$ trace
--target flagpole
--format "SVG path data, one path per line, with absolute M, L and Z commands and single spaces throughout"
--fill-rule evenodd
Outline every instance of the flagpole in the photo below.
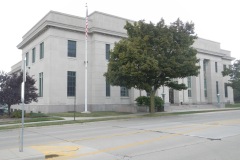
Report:
M 87 50 L 87 46 L 88 30 L 88 7 L 86 2 L 86 19 L 85 34 L 85 108 L 84 113 L 89 113 L 87 103 L 87 97 L 88 99 L 87 94 L 87 85 L 88 87 L 87 83 L 88 85 L 87 81 L 88 83 L 87 75 L 88 77 L 87 70 L 88 63 Z

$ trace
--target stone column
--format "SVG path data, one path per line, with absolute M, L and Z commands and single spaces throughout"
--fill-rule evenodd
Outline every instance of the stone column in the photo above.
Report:
M 203 59 L 200 58 L 199 61 L 198 65 L 200 66 L 199 75 L 195 77 L 192 77 L 192 102 L 196 104 L 200 104 L 204 103 L 204 98 L 205 100 L 204 93 L 204 78 L 203 63 Z

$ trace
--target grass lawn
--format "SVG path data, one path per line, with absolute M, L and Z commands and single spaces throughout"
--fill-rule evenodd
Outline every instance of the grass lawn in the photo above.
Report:
M 75 115 L 77 117 L 102 117 L 111 116 L 126 115 L 132 114 L 133 113 L 119 112 L 109 112 L 101 111 L 103 112 L 98 112 L 84 113 L 76 112 Z M 62 113 L 55 113 L 47 114 L 50 116 L 65 117 L 72 117 L 74 116 L 74 112 L 66 112 Z
M 25 114 L 25 116 L 24 121 L 27 122 L 35 122 L 48 121 L 63 120 L 63 118 L 59 117 L 48 116 L 48 115 L 41 113 L 29 113 Z M 0 116 L 0 125 L 10 124 L 14 124 L 21 123 L 21 116 L 17 117 L 19 118 L 13 117 L 15 118 L 9 117 L 6 115 L 2 115 L 4 116 Z
M 24 127 L 33 127 L 48 126 L 57 125 L 74 124 L 81 123 L 94 122 L 101 121 L 112 120 L 123 119 L 127 119 L 130 117 L 107 117 L 109 118 L 105 117 L 107 118 L 95 119 L 79 120 L 64 121 L 60 121 L 48 122 L 47 121 L 43 123 L 26 124 L 25 123 Z M 21 125 L 19 124 L 15 124 L 17 125 L 5 126 L 1 126 L 0 124 L 0 131 L 3 130 L 12 129 L 21 128 Z
M 37 118 L 24 118 L 24 122 L 33 122 L 48 121 L 63 120 L 63 118 L 57 117 L 41 117 Z M 0 125 L 8 124 L 12 124 L 21 123 L 21 118 L 16 118 L 18 119 L 12 119 L 8 120 L 6 119 L 2 121 L 0 121 Z
M 240 107 L 240 103 L 236 103 L 234 104 L 228 104 L 227 103 L 226 108 L 236 108 Z
M 237 110 L 240 109 L 240 106 L 240 104 L 236 105 L 231 106 L 233 107 L 227 107 L 227 106 L 225 107 L 230 109 L 226 109 L 222 108 L 224 109 L 211 110 L 207 110 L 191 111 L 175 112 L 155 112 L 157 113 L 143 115 L 142 117 L 153 117 L 166 116 L 170 116 L 181 115 L 188 114 L 203 113 L 214 112 L 225 111 L 235 109 Z M 238 107 L 239 107 L 238 109 L 237 107 Z
M 73 117 L 75 113 L 71 112 L 66 112 L 68 113 L 54 113 L 50 114 L 36 113 L 29 113 L 25 114 L 24 122 L 26 123 L 29 122 L 41 122 L 45 121 L 45 123 L 47 124 L 29 124 L 25 126 L 39 126 L 57 124 L 66 124 L 77 123 L 81 123 L 84 121 L 76 121 L 70 122 L 72 121 L 66 122 L 61 122 L 55 123 L 58 121 L 56 120 L 63 120 L 65 119 L 61 117 Z M 100 112 L 82 113 L 77 113 L 76 111 L 75 116 L 78 117 L 107 117 L 105 118 L 109 119 L 111 118 L 109 116 L 127 115 L 131 115 L 131 113 L 115 112 Z M 2 116 L 0 116 L 0 128 L 1 126 L 1 125 L 12 124 L 19 124 L 21 123 L 21 115 L 19 115 L 20 117 L 18 118 L 11 118 L 6 115 Z M 46 122 L 47 121 L 56 121 L 56 122 Z M 98 121 L 96 120 L 87 120 L 90 121 Z M 8 128 L 10 127 L 6 127 L 4 128 Z M 13 128 L 15 127 L 11 127 L 9 128 Z M 109 118 L 107 118 L 108 116 Z M 114 120 L 114 117 L 113 118 Z

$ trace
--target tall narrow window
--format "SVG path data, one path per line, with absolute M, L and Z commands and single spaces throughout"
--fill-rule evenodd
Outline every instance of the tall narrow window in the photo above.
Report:
M 106 60 L 109 60 L 110 58 L 110 44 L 106 44 L 105 48 L 106 52 Z
M 121 97 L 128 97 L 129 96 L 129 92 L 127 88 L 125 87 L 120 87 L 120 91 Z
M 208 61 L 209 60 L 205 59 L 204 58 L 203 63 L 204 77 L 204 96 L 207 97 L 207 67 Z
M 188 97 L 192 97 L 192 93 L 191 90 L 192 86 L 191 81 L 191 77 L 187 77 L 187 81 L 188 89 Z
M 43 97 L 43 72 L 42 72 L 40 73 L 39 74 L 39 97 Z
M 204 79 L 204 96 L 207 97 L 207 81 L 208 80 Z
M 224 83 L 225 95 L 226 99 L 228 96 L 228 88 L 227 83 Z
M 68 57 L 76 57 L 76 41 L 68 40 Z
M 76 81 L 76 72 L 72 71 L 68 71 L 67 74 L 67 96 L 75 96 Z
M 43 41 L 40 45 L 40 59 L 43 59 L 44 57 L 44 43 Z
M 219 94 L 219 88 L 218 81 L 216 81 L 216 93 Z
M 29 53 L 27 51 L 26 56 L 26 66 L 30 65 L 29 64 Z
M 205 73 L 207 70 L 207 60 L 205 58 L 203 61 L 203 69 Z
M 32 51 L 32 63 L 35 63 L 35 48 L 33 48 Z
M 110 85 L 109 81 L 106 80 L 106 97 L 110 97 Z
M 215 71 L 217 74 L 218 70 L 217 61 L 216 63 L 215 61 Z
M 224 64 L 223 67 L 223 71 L 227 69 L 226 64 Z

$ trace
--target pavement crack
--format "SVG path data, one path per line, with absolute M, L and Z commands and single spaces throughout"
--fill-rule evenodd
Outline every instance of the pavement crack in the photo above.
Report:
M 219 138 L 205 138 L 211 141 L 221 141 L 223 139 Z
M 128 127 L 118 126 L 112 126 L 110 127 L 119 128 L 126 128 Z

